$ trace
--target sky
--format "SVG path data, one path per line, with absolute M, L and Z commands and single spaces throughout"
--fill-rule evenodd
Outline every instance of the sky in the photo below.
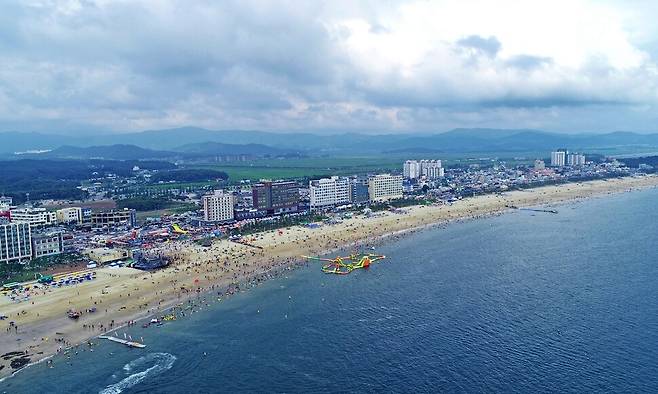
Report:
M 516 0 L 359 1 L 149 0 L 5 0 L 0 9 L 0 131 L 36 131 L 66 133 L 122 132 L 191 126 L 213 129 L 242 129 L 280 131 L 398 133 L 446 131 L 455 128 L 529 128 L 561 132 L 658 131 L 658 1 Z

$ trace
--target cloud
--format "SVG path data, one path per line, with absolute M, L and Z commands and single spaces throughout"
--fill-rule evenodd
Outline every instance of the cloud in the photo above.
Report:
M 495 57 L 501 48 L 501 44 L 497 38 L 493 36 L 486 38 L 476 35 L 472 35 L 458 40 L 456 43 L 459 47 L 465 48 L 477 51 L 482 53 L 490 57 Z
M 655 60 L 658 36 L 649 15 L 658 16 L 658 11 L 649 5 L 640 12 L 629 12 L 622 2 L 606 2 L 557 0 L 548 4 L 510 1 L 458 0 L 330 2 L 256 1 L 108 0 L 17 0 L 6 3 L 0 16 L 0 129 L 75 131 L 113 130 L 122 131 L 191 125 L 213 128 L 255 128 L 267 130 L 368 131 L 433 131 L 472 126 L 549 128 L 555 130 L 630 128 L 652 131 L 656 107 L 658 71 Z

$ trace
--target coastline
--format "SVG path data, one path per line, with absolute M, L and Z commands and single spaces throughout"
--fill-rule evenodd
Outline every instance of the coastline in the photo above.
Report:
M 133 321 L 161 314 L 178 304 L 205 292 L 225 289 L 235 282 L 251 282 L 255 284 L 299 265 L 299 256 L 303 254 L 325 254 L 340 249 L 361 246 L 371 246 L 387 238 L 400 236 L 429 227 L 448 225 L 452 222 L 505 213 L 510 205 L 522 207 L 561 203 L 592 197 L 658 186 L 658 176 L 636 177 L 549 186 L 497 195 L 492 194 L 465 199 L 452 205 L 438 206 L 415 206 L 402 209 L 404 214 L 385 212 L 370 218 L 357 217 L 336 225 L 312 229 L 297 226 L 283 229 L 282 233 L 271 231 L 250 236 L 252 243 L 263 248 L 259 250 L 224 240 L 216 241 L 209 249 L 185 242 L 172 242 L 169 249 L 177 261 L 165 270 L 151 273 L 124 268 L 120 269 L 103 268 L 98 270 L 98 279 L 72 287 L 53 290 L 32 296 L 31 303 L 12 304 L 5 299 L 0 300 L 0 312 L 9 315 L 19 326 L 18 330 L 0 335 L 0 347 L 6 352 L 28 350 L 34 364 L 42 361 L 56 353 L 61 343 L 52 339 L 61 336 L 70 347 L 126 325 L 128 321 Z M 100 310 L 93 314 L 86 313 L 77 321 L 66 318 L 65 311 L 72 307 L 81 310 L 96 307 Z M 6 367 L 0 370 L 0 377 L 9 375 L 11 368 L 5 362 Z M 102 323 L 103 329 L 96 329 Z

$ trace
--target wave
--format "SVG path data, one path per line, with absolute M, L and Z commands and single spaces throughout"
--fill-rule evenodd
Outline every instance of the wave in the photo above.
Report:
M 134 386 L 148 377 L 157 375 L 171 368 L 177 358 L 173 355 L 168 353 L 150 353 L 130 362 L 122 367 L 126 374 L 138 370 L 140 371 L 131 374 L 122 380 L 114 384 L 109 385 L 99 392 L 99 394 L 118 394 L 129 388 Z

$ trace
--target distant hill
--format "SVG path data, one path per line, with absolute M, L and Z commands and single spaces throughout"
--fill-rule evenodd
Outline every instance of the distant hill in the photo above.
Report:
M 416 133 L 372 135 L 353 133 L 322 135 L 307 133 L 275 133 L 247 130 L 225 130 L 215 131 L 198 128 L 188 127 L 184 128 L 107 135 L 95 135 L 91 133 L 81 137 L 44 135 L 31 133 L 0 133 L 0 153 L 45 149 L 55 149 L 62 145 L 78 147 L 111 146 L 118 144 L 140 147 L 151 151 L 135 153 L 159 157 L 157 152 L 168 152 L 219 155 L 238 152 L 257 152 L 264 155 L 278 155 L 282 152 L 302 152 L 310 155 L 319 154 L 342 154 L 379 153 L 396 151 L 421 153 L 430 151 L 463 153 L 474 152 L 502 152 L 547 151 L 562 147 L 572 150 L 604 149 L 624 147 L 627 152 L 635 149 L 658 148 L 658 134 L 640 134 L 629 132 L 617 132 L 602 134 L 564 134 L 524 129 L 512 130 L 490 129 L 456 129 L 445 133 L 423 134 Z M 115 157 L 106 152 L 102 157 Z
M 239 155 L 262 156 L 281 156 L 296 153 L 289 149 L 284 149 L 276 148 L 260 144 L 244 144 L 240 145 L 236 144 L 227 144 L 216 142 L 206 141 L 208 142 L 188 144 L 174 148 L 174 151 L 188 154 L 205 155 Z
M 24 154 L 23 157 L 53 158 L 68 159 L 90 159 L 131 160 L 162 159 L 177 156 L 174 152 L 158 151 L 142 148 L 134 145 L 116 144 L 117 145 L 100 146 L 80 147 L 65 145 L 48 152 L 35 154 Z
M 190 160 L 221 156 L 240 156 L 244 155 L 253 157 L 292 156 L 301 154 L 289 149 L 275 148 L 260 144 L 226 144 L 214 142 L 204 142 L 180 146 L 171 151 L 156 150 L 144 148 L 134 145 L 122 144 L 82 147 L 67 145 L 43 152 L 14 154 L 14 158 L 31 159 L 95 159 L 118 160 L 147 160 L 156 159 L 161 160 L 186 159 Z

